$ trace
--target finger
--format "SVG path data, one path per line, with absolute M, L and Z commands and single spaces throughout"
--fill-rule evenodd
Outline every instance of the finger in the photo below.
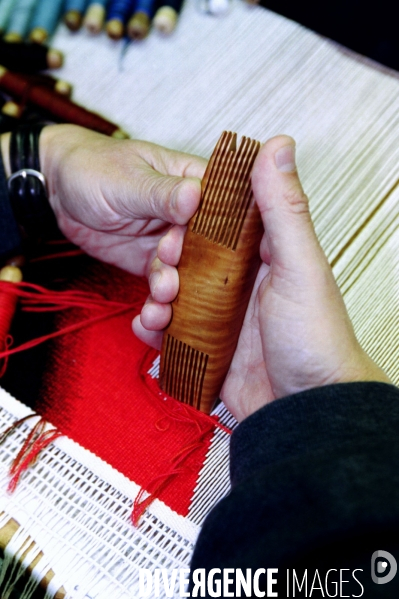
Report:
M 193 177 L 197 178 L 202 179 L 204 175 L 208 161 L 204 159 L 199 157 L 186 154 L 179 154 L 179 165 L 185 164 L 181 175 L 185 177 Z
M 172 314 L 172 310 L 169 303 L 165 304 L 156 302 L 151 296 L 149 296 L 141 311 L 140 320 L 142 326 L 149 331 L 161 331 L 169 324 Z
M 138 142 L 140 145 L 140 153 L 147 162 L 152 165 L 155 170 L 164 174 L 185 177 L 194 177 L 202 180 L 208 161 L 201 157 L 194 155 L 169 149 L 158 145 L 146 142 Z
M 159 259 L 165 264 L 172 266 L 177 266 L 180 260 L 186 228 L 185 226 L 175 225 L 168 232 L 159 242 L 157 253 Z
M 141 325 L 140 315 L 137 315 L 134 319 L 132 323 L 132 327 L 133 331 L 138 338 L 148 345 L 156 349 L 160 350 L 161 348 L 163 335 L 162 331 L 150 331 L 144 328 L 142 324 Z
M 156 218 L 172 224 L 185 225 L 198 209 L 201 193 L 200 179 L 163 175 L 148 167 L 142 167 L 140 181 L 136 177 L 135 185 L 138 191 L 135 200 L 132 204 L 131 196 L 125 198 L 125 215 L 131 218 Z
M 252 177 L 254 195 L 260 210 L 266 234 L 267 244 L 262 244 L 261 252 L 269 251 L 274 268 L 280 267 L 285 271 L 303 271 L 310 264 L 314 264 L 316 260 L 326 261 L 317 239 L 310 216 L 308 200 L 303 191 L 296 168 L 295 159 L 295 143 L 293 139 L 287 136 L 279 136 L 268 141 L 261 149 L 255 162 Z
M 179 277 L 176 268 L 162 263 L 157 257 L 152 263 L 149 281 L 151 295 L 154 301 L 160 303 L 169 303 L 173 301 L 177 295 L 179 288 Z

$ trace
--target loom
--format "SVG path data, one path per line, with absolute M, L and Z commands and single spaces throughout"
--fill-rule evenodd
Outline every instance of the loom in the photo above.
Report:
M 237 3 L 225 19 L 211 19 L 200 14 L 193 2 L 186 2 L 175 35 L 166 41 L 151 35 L 144 46 L 134 45 L 124 58 L 124 73 L 117 72 L 117 51 L 83 36 L 79 40 L 60 28 L 53 43 L 69 55 L 60 77 L 74 83 L 81 102 L 114 119 L 137 139 L 146 139 L 183 151 L 210 157 L 217 135 L 224 129 L 244 131 L 251 138 L 265 140 L 282 131 L 296 138 L 298 167 L 319 239 L 331 263 L 361 345 L 398 385 L 399 245 L 399 121 L 396 103 L 399 79 L 395 72 L 386 72 L 291 21 L 262 8 Z M 132 338 L 129 320 L 126 316 L 126 354 L 120 371 L 112 360 L 123 337 L 121 323 L 113 320 L 102 333 L 109 338 L 107 347 L 90 341 L 90 326 L 79 342 L 88 344 L 87 361 L 103 351 L 109 356 L 103 372 L 114 373 L 115 386 L 110 391 L 106 378 L 99 377 L 90 427 L 83 427 L 85 396 L 78 394 L 82 383 L 75 368 L 83 363 L 62 360 L 59 351 L 69 338 L 59 338 L 56 367 L 51 373 L 51 383 L 55 388 L 45 415 L 54 426 L 68 425 L 66 435 L 47 448 L 34 466 L 27 471 L 13 495 L 7 494 L 8 470 L 30 431 L 29 420 L 5 440 L 0 450 L 0 511 L 5 511 L 0 537 L 17 522 L 25 533 L 8 546 L 17 563 L 21 543 L 30 536 L 43 553 L 41 572 L 51 570 L 56 573 L 48 597 L 54 597 L 63 586 L 69 598 L 86 595 L 100 599 L 130 599 L 138 594 L 138 568 L 189 568 L 193 545 L 206 515 L 229 490 L 229 436 L 219 427 L 204 440 L 202 453 L 191 463 L 192 478 L 183 485 L 184 473 L 176 475 L 163 494 L 144 511 L 138 529 L 131 524 L 132 505 L 145 481 L 162 473 L 173 444 L 179 452 L 198 432 L 193 422 L 168 424 L 163 409 L 173 402 L 181 413 L 192 412 L 199 419 L 210 417 L 169 399 L 157 403 L 159 358 L 151 355 L 143 363 L 144 383 L 154 385 L 150 401 L 127 390 L 115 398 L 123 384 L 131 389 L 129 348 L 138 342 Z M 32 411 L 0 389 L 0 433 Z M 217 405 L 210 416 L 231 429 L 236 424 L 222 403 Z M 128 280 L 107 269 L 101 279 L 133 293 Z M 116 411 L 124 402 L 123 428 L 110 433 Z M 123 462 L 117 448 L 126 448 Z M 13 395 L 25 402 L 21 393 Z

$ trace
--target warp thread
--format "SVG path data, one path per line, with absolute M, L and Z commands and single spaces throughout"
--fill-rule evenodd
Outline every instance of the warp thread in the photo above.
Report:
M 155 428 L 161 432 L 166 431 L 173 422 L 191 424 L 196 429 L 191 443 L 183 447 L 170 461 L 170 469 L 154 478 L 143 488 L 139 492 L 134 500 L 131 517 L 133 525 L 137 527 L 144 512 L 172 481 L 176 476 L 184 474 L 188 469 L 203 463 L 187 466 L 186 461 L 197 451 L 203 449 L 203 443 L 208 435 L 212 433 L 215 428 L 219 428 L 229 435 L 232 434 L 232 430 L 220 423 L 217 416 L 210 416 L 165 394 L 160 388 L 156 380 L 148 376 L 149 368 L 149 363 L 154 356 L 154 350 L 150 349 L 142 360 L 140 368 L 140 377 L 143 381 L 143 386 L 147 391 L 148 398 L 152 401 L 157 400 L 159 409 L 165 414 L 155 424 Z
M 186 461 L 197 451 L 203 449 L 203 443 L 216 427 L 222 429 L 226 434 L 231 434 L 231 430 L 220 423 L 216 417 L 203 414 L 192 407 L 167 396 L 160 389 L 155 379 L 148 376 L 149 362 L 154 355 L 154 350 L 149 350 L 143 359 L 139 369 L 139 374 L 150 401 L 156 400 L 158 408 L 163 415 L 153 424 L 159 432 L 168 430 L 174 422 L 187 424 L 194 428 L 192 440 L 171 459 L 164 472 L 154 478 L 139 492 L 134 501 L 131 518 L 134 525 L 138 526 L 140 518 L 148 507 L 177 476 L 203 464 Z M 0 360 L 20 351 L 28 349 L 55 337 L 74 331 L 103 320 L 140 308 L 141 303 L 129 304 L 108 300 L 98 294 L 77 290 L 51 291 L 33 283 L 10 283 L 5 281 L 0 283 L 0 296 L 5 298 L 15 307 L 18 297 L 23 311 L 36 312 L 57 311 L 74 308 L 101 311 L 97 315 L 67 326 L 47 335 L 34 339 L 14 348 L 6 347 L 0 351 Z M 12 477 L 9 484 L 9 491 L 15 489 L 21 476 L 37 458 L 43 449 L 63 433 L 54 428 L 46 431 L 46 422 L 41 418 L 31 431 L 14 461 L 10 473 Z M 11 432 L 27 419 L 22 419 L 3 433 L 0 442 Z
M 47 422 L 39 416 L 39 419 L 30 432 L 17 455 L 13 461 L 10 468 L 10 480 L 7 488 L 10 493 L 14 492 L 22 475 L 30 466 L 34 464 L 43 450 L 55 440 L 64 435 L 54 427 L 46 430 Z M 3 432 L 0 438 L 0 444 L 14 431 L 28 420 L 37 416 L 36 414 L 32 414 L 17 421 Z

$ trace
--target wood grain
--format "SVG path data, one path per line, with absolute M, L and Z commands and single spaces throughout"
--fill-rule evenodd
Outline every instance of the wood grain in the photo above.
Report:
M 236 145 L 236 133 L 224 132 L 218 142 L 212 155 L 202 183 L 202 196 L 199 209 L 189 223 L 178 268 L 181 290 L 172 305 L 173 313 L 171 322 L 165 333 L 161 355 L 160 384 L 162 389 L 170 395 L 209 414 L 217 400 L 233 356 L 259 265 L 259 247 L 263 230 L 260 215 L 252 194 L 250 177 L 253 164 L 260 147 L 259 142 L 243 137 L 237 150 Z

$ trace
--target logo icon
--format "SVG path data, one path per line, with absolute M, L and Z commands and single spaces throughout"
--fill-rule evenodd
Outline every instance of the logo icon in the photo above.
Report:
M 380 550 L 374 552 L 371 559 L 371 576 L 374 583 L 379 584 L 385 584 L 391 581 L 395 576 L 397 572 L 397 564 L 396 560 L 393 555 L 386 551 Z

